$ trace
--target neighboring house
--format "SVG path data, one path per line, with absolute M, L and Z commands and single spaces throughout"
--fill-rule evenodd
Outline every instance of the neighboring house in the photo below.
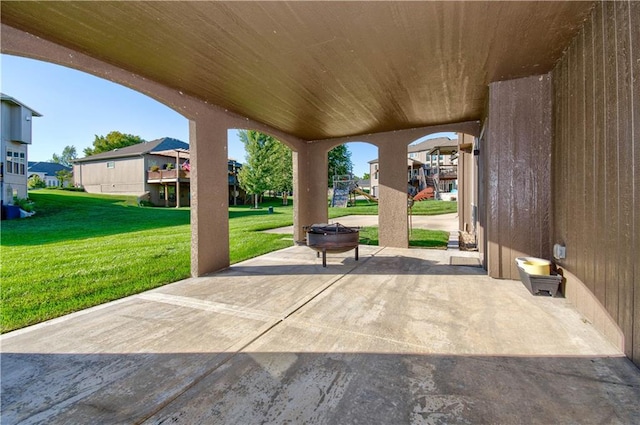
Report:
M 163 138 L 74 160 L 73 171 L 75 186 L 82 187 L 89 193 L 123 194 L 134 195 L 157 206 L 190 206 L 190 157 L 188 144 L 174 138 Z M 237 173 L 241 167 L 240 163 L 229 159 L 229 201 L 232 206 L 234 202 L 233 196 L 234 190 L 237 196 L 236 203 L 244 204 L 245 194 L 239 187 L 237 180 Z
M 179 169 L 187 162 L 189 145 L 179 140 L 165 137 L 163 138 L 93 155 L 73 161 L 74 186 L 82 187 L 89 193 L 124 194 L 146 197 L 153 205 L 182 206 L 189 205 L 190 192 L 189 187 L 190 183 L 189 172 Z
M 241 188 L 239 182 L 238 178 L 238 174 L 242 167 L 242 164 L 238 162 L 233 159 L 228 159 L 228 175 L 229 197 L 229 205 L 241 205 L 247 203 L 248 199 L 246 192 Z
M 56 187 L 60 186 L 60 181 L 57 175 L 58 171 L 72 171 L 72 167 L 67 167 L 61 164 L 50 162 L 28 162 L 27 176 L 30 178 L 34 175 L 38 175 L 45 183 L 47 187 Z M 64 182 L 64 187 L 68 186 L 70 182 Z
M 27 198 L 27 177 L 28 145 L 32 144 L 32 117 L 41 117 L 42 115 L 19 101 L 5 94 L 1 94 L 1 149 L 2 161 L 0 161 L 0 200 L 3 206 L 13 204 L 13 197 Z
M 434 186 L 438 193 L 445 193 L 457 190 L 457 162 L 458 140 L 445 137 L 440 137 L 409 145 L 408 150 L 407 173 L 407 181 L 417 181 L 420 190 L 427 186 Z M 379 159 L 369 160 L 370 170 L 370 189 L 373 196 L 379 197 Z
M 361 190 L 365 191 L 366 192 L 370 192 L 371 186 L 370 179 L 359 179 L 358 178 L 357 183 Z

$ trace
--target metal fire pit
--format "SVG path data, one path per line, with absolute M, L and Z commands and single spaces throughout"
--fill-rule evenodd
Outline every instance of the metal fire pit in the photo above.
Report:
M 318 257 L 322 252 L 323 267 L 326 267 L 326 253 L 340 253 L 355 249 L 355 260 L 358 261 L 359 227 L 347 227 L 335 222 L 335 224 L 314 224 L 310 226 L 304 226 L 307 236 L 307 246 L 315 250 Z

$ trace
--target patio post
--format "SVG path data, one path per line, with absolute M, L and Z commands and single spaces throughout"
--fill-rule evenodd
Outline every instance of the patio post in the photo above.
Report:
M 180 162 L 179 157 L 180 159 L 180 155 L 179 151 L 176 151 L 176 164 L 175 168 L 176 176 L 176 208 L 180 208 L 181 205 L 180 200 Z
M 407 144 L 381 143 L 379 147 L 380 171 L 379 185 L 380 189 L 379 202 L 379 245 L 383 246 L 403 248 L 408 248 L 407 197 Z
M 190 132 L 191 194 L 191 275 L 195 277 L 228 267 L 230 263 L 229 254 L 228 193 L 227 158 L 227 126 L 221 114 L 217 114 L 215 110 L 210 110 L 189 121 L 189 128 Z
M 299 244 L 304 243 L 306 236 L 303 227 L 318 223 L 327 223 L 328 219 L 327 200 L 327 170 L 328 166 L 327 153 L 329 149 L 327 143 L 309 143 L 300 145 L 298 149 L 292 152 L 293 164 L 294 198 L 294 241 Z

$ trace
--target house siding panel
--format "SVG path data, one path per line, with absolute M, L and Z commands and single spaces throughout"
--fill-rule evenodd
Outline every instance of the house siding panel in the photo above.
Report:
M 640 365 L 640 255 L 640 193 L 640 141 L 638 143 L 640 128 L 640 2 L 630 2 L 628 23 L 630 30 L 630 54 L 629 60 L 632 78 L 631 85 L 631 126 L 632 130 L 631 137 L 633 144 L 631 151 L 633 155 L 633 164 L 629 171 L 632 175 L 633 193 L 633 241 L 629 251 L 634 264 L 632 283 L 634 282 L 633 292 L 634 296 L 633 323 L 633 336 L 632 340 L 633 348 L 632 359 L 636 365 Z
M 594 142 L 596 137 L 595 128 L 595 87 L 599 82 L 595 79 L 594 52 L 594 33 L 593 26 L 594 16 L 592 15 L 584 29 L 583 40 L 583 62 L 584 68 L 583 77 L 584 83 L 582 96 L 584 112 L 584 142 L 582 146 L 583 151 L 584 183 L 584 215 L 583 230 L 584 236 L 583 240 L 584 270 L 585 282 L 591 292 L 595 294 L 595 262 L 597 255 L 597 249 L 593 244 L 588 243 L 592 233 L 598 228 L 594 206 L 598 195 L 598 186 L 595 175 L 598 165 L 595 161 L 594 148 Z
M 145 192 L 146 171 L 144 165 L 144 157 L 138 157 L 131 159 L 114 159 L 114 168 L 107 168 L 107 161 L 93 162 L 83 162 L 74 166 L 74 177 L 77 179 L 76 184 L 82 185 L 87 192 L 94 193 L 140 194 Z
M 481 153 L 487 171 L 486 194 L 487 229 L 485 234 L 487 241 L 487 264 L 489 274 L 493 277 L 513 279 L 520 279 L 514 259 L 519 256 L 550 257 L 549 233 L 550 183 L 550 171 L 552 119 L 552 94 L 551 79 L 548 74 L 515 80 L 494 83 L 490 84 L 489 105 L 489 115 L 485 145 Z
M 568 257 L 558 263 L 581 281 L 594 295 L 600 306 L 581 305 L 579 289 L 566 295 L 597 325 L 601 320 L 598 311 L 602 306 L 623 332 L 625 354 L 640 366 L 640 274 L 638 270 L 640 259 L 638 218 L 640 214 L 638 174 L 640 168 L 638 150 L 638 108 L 640 49 L 640 8 L 637 2 L 597 2 L 591 16 L 553 72 L 555 93 L 555 116 L 553 174 L 553 241 L 566 244 Z

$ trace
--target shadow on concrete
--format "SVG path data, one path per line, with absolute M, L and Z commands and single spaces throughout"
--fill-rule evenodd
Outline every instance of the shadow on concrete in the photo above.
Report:
M 289 260 L 283 260 L 283 264 L 262 264 L 256 262 L 233 265 L 227 269 L 215 274 L 220 275 L 230 274 L 237 275 L 315 275 L 319 274 L 326 275 L 343 274 L 364 275 L 469 275 L 486 276 L 486 271 L 476 266 L 443 264 L 435 261 L 417 258 L 397 256 L 373 256 L 361 257 L 357 262 L 354 257 L 334 256 L 327 254 L 327 267 L 322 267 L 322 259 L 317 257 L 313 251 L 309 250 L 309 255 L 305 257 L 295 257 L 301 259 L 301 264 L 296 264 Z M 308 264 L 308 262 L 315 260 L 315 264 Z
M 2 424 L 33 423 L 65 424 L 96 423 L 106 424 L 125 423 L 213 423 L 217 424 L 288 423 L 363 423 L 390 424 L 394 423 L 479 424 L 640 423 L 640 371 L 625 357 L 598 357 L 439 355 L 331 352 L 327 353 L 283 352 L 243 352 L 237 353 L 182 353 L 62 354 L 2 353 Z

